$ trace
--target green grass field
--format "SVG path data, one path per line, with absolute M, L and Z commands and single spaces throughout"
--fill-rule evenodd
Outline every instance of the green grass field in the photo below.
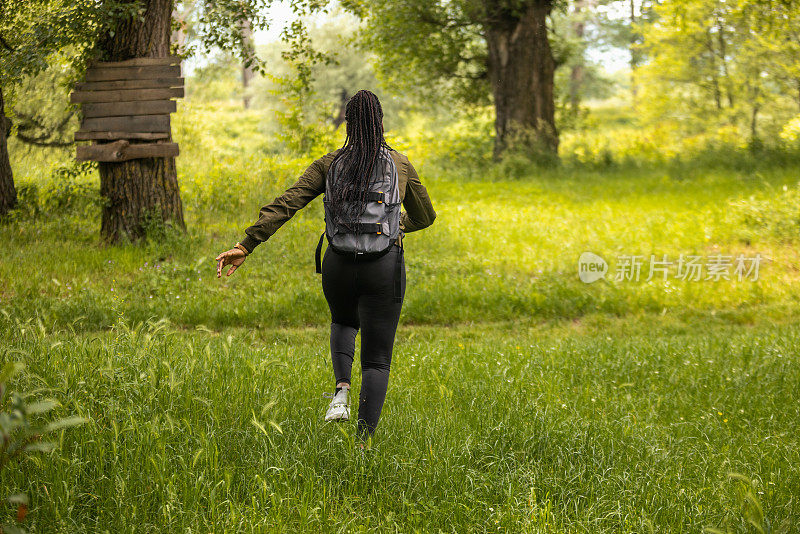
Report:
M 318 199 L 253 254 L 231 279 L 216 280 L 213 257 L 236 242 L 261 205 L 283 191 L 315 156 L 288 158 L 259 143 L 257 116 L 237 116 L 238 129 L 210 139 L 200 134 L 202 110 L 182 109 L 175 128 L 183 151 L 177 163 L 189 233 L 139 245 L 100 246 L 96 175 L 59 179 L 31 155 L 17 157 L 18 181 L 27 195 L 22 215 L 0 227 L 0 362 L 19 361 L 27 367 L 11 388 L 60 401 L 59 414 L 84 416 L 87 424 L 59 433 L 57 451 L 33 457 L 0 472 L 2 493 L 28 492 L 32 505 L 24 526 L 34 532 L 666 532 L 796 532 L 800 523 L 800 397 L 797 228 L 800 221 L 799 165 L 776 158 L 725 154 L 677 163 L 570 164 L 546 170 L 520 161 L 469 167 L 450 166 L 422 142 L 398 143 L 416 165 L 439 213 L 434 227 L 406 238 L 408 285 L 386 405 L 372 449 L 362 452 L 354 447 L 354 425 L 321 422 L 332 382 L 327 342 L 329 314 L 313 266 L 313 251 L 323 223 Z M 615 259 L 623 255 L 762 255 L 759 280 L 613 281 Z M 577 259 L 583 251 L 595 252 L 613 264 L 607 279 L 587 286 L 577 278 Z M 220 122 L 231 115 L 224 110 L 206 112 Z

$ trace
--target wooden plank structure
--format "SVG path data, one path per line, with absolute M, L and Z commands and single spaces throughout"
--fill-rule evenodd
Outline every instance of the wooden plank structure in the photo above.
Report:
M 77 148 L 77 159 L 80 161 L 90 160 L 108 162 L 115 162 L 124 161 L 132 159 L 152 157 L 173 157 L 178 156 L 179 152 L 177 143 L 168 142 L 162 143 L 132 144 L 127 140 L 122 139 L 111 143 L 79 146 Z
M 175 56 L 154 58 L 138 58 L 117 62 L 97 62 L 90 65 L 86 72 L 85 81 L 76 84 L 71 95 L 71 102 L 81 104 L 83 116 L 80 128 L 75 135 L 75 141 L 93 141 L 92 145 L 78 145 L 76 158 L 79 161 L 119 162 L 133 159 L 155 157 L 176 157 L 179 153 L 178 145 L 171 141 L 170 114 L 176 111 L 176 102 L 171 99 L 184 97 L 184 80 L 181 76 L 180 58 Z
M 120 102 L 146 100 L 166 99 L 182 97 L 184 95 L 183 88 L 170 88 L 166 89 L 133 89 L 111 90 L 76 91 L 71 94 L 71 103 L 81 103 Z
M 84 117 L 82 121 L 80 131 L 87 132 L 103 132 L 107 131 L 130 132 L 143 132 L 150 133 L 155 132 L 170 133 L 170 118 L 168 113 L 161 115 L 140 115 L 118 116 L 91 118 Z

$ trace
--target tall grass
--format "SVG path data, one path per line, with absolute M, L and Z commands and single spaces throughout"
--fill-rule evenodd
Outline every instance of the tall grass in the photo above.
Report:
M 320 420 L 326 401 L 320 394 L 332 384 L 324 330 L 229 329 L 221 334 L 176 330 L 163 323 L 118 324 L 107 333 L 75 334 L 69 329 L 52 331 L 27 321 L 3 332 L 4 358 L 23 358 L 30 369 L 22 386 L 61 399 L 63 413 L 80 415 L 90 422 L 61 436 L 61 451 L 2 476 L 3 486 L 32 496 L 28 527 L 34 531 L 93 532 L 189 531 L 606 532 L 700 532 L 704 526 L 744 530 L 745 510 L 727 473 L 739 472 L 756 481 L 759 502 L 774 532 L 792 532 L 798 518 L 800 447 L 795 432 L 800 375 L 794 358 L 800 348 L 800 332 L 795 327 L 746 329 L 723 326 L 652 336 L 653 322 L 630 331 L 629 324 L 587 334 L 531 325 L 511 327 L 402 328 L 398 339 L 389 396 L 373 448 L 362 452 L 354 446 L 354 424 L 325 424 Z

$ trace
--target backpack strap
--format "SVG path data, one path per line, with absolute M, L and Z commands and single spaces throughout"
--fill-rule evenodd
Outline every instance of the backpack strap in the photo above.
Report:
M 381 234 L 383 231 L 383 226 L 379 223 L 361 223 L 361 222 L 354 225 L 354 232 L 360 234 L 368 234 L 372 233 Z
M 325 232 L 323 232 L 319 240 L 318 244 L 316 248 L 315 256 L 316 274 L 322 274 L 321 265 L 321 253 L 323 242 L 325 236 Z
M 369 191 L 366 195 L 366 200 L 381 203 L 385 202 L 385 198 L 386 194 L 381 191 Z

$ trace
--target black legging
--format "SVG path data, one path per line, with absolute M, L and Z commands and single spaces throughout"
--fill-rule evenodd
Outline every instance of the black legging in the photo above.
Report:
M 327 248 L 322 263 L 322 286 L 332 317 L 330 342 L 333 366 L 336 383 L 345 382 L 350 383 L 357 330 L 361 328 L 361 357 L 362 379 L 358 415 L 359 435 L 372 434 L 377 426 L 387 390 L 393 345 L 405 291 L 405 267 L 399 246 L 394 245 L 388 253 L 377 259 L 356 261 L 351 257 L 339 254 Z M 400 257 L 400 300 L 395 299 L 395 271 L 399 253 Z

